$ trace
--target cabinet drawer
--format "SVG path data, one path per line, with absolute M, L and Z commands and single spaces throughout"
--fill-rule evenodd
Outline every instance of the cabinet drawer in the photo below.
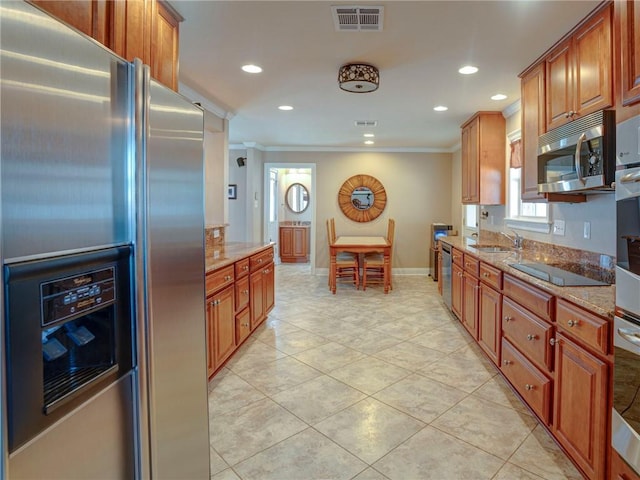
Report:
M 540 418 L 544 422 L 549 425 L 550 421 L 551 403 L 551 381 L 511 345 L 508 340 L 503 338 L 502 343 L 502 360 L 500 368 L 503 373 L 525 401 Z
M 238 312 L 248 305 L 249 301 L 249 278 L 250 277 L 246 276 L 236 281 L 235 286 L 235 311 Z
M 451 249 L 452 262 L 464 268 L 463 262 L 464 256 L 464 255 L 461 251 L 454 248 Z
M 273 248 L 268 248 L 270 249 L 265 250 L 250 257 L 250 269 L 252 272 L 266 265 L 272 261 L 274 256 Z
M 609 348 L 609 336 L 610 328 L 609 321 L 570 303 L 562 299 L 557 299 L 557 312 L 556 316 L 557 326 L 570 336 L 598 352 L 607 355 Z
M 225 267 L 208 274 L 207 273 L 206 280 L 206 294 L 209 295 L 222 288 L 233 283 L 234 281 L 234 265 L 229 266 Z
M 552 370 L 552 360 L 553 350 L 550 345 L 550 340 L 553 334 L 553 327 L 549 324 L 538 318 L 508 298 L 504 298 L 502 309 L 502 328 L 503 336 L 507 337 L 511 343 L 519 349 L 524 355 L 541 369 Z
M 508 274 L 504 274 L 503 287 L 503 294 L 507 295 L 528 309 L 535 314 L 547 321 L 553 321 L 554 307 L 554 296 L 531 285 Z
M 465 272 L 469 273 L 477 278 L 479 275 L 480 261 L 476 258 L 468 254 L 464 254 L 463 263 Z
M 238 346 L 242 342 L 248 337 L 251 332 L 250 323 L 250 308 L 246 308 L 236 315 L 235 323 L 236 329 L 236 343 Z
M 493 288 L 498 291 L 502 290 L 502 271 L 483 262 L 480 262 L 479 271 L 479 279 Z
M 235 275 L 236 279 L 248 275 L 250 268 L 250 262 L 249 258 L 245 258 L 241 260 L 240 260 L 235 263 Z

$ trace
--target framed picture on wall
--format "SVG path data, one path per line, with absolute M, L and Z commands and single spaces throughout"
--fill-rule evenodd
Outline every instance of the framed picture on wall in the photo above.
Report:
M 228 187 L 228 199 L 237 199 L 237 184 L 229 184 Z

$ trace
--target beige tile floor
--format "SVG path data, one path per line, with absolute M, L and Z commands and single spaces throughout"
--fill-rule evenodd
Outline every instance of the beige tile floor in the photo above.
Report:
M 335 296 L 328 291 L 326 277 L 310 276 L 308 266 L 280 265 L 276 267 L 276 306 L 267 319 L 210 383 L 211 473 L 214 480 L 312 480 L 316 479 L 395 480 L 457 480 L 578 479 L 582 478 L 537 421 L 511 392 L 500 375 L 458 323 L 444 308 L 435 283 L 429 277 L 401 276 L 394 278 L 394 290 L 385 296 L 379 286 L 362 291 L 341 283 Z

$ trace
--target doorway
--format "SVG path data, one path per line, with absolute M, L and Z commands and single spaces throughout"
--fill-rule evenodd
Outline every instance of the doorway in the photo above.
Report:
M 280 225 L 296 224 L 301 225 L 308 225 L 308 241 L 309 259 L 307 263 L 310 268 L 310 273 L 315 275 L 316 197 L 316 188 L 315 181 L 316 175 L 315 164 L 305 163 L 266 163 L 264 170 L 264 217 L 265 221 L 264 228 L 264 240 L 275 244 L 275 262 L 280 264 L 280 254 L 279 233 Z M 294 184 L 302 184 L 308 192 L 308 207 L 302 211 L 296 212 L 287 205 L 285 196 L 289 187 Z

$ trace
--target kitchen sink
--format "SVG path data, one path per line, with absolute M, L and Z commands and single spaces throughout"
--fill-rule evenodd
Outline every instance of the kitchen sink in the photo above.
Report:
M 493 253 L 510 252 L 511 250 L 507 247 L 502 246 L 498 245 L 469 245 L 470 248 L 473 248 L 483 253 Z

